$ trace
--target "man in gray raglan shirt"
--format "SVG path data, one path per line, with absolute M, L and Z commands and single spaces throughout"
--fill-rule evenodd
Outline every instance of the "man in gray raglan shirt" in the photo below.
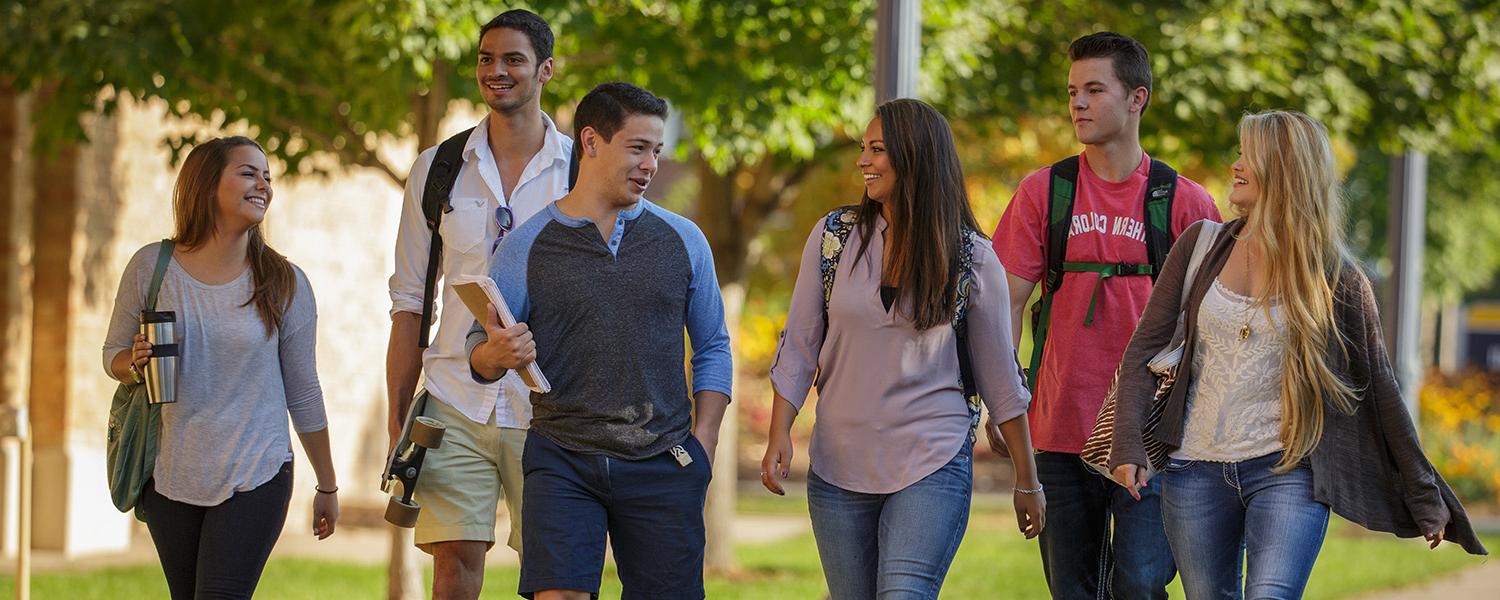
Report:
M 523 456 L 524 483 L 523 520 L 527 523 L 519 591 L 524 597 L 582 599 L 598 593 L 608 533 L 626 598 L 703 598 L 703 509 L 720 422 L 729 402 L 732 368 L 722 302 L 707 241 L 694 224 L 641 198 L 657 167 L 667 110 L 665 102 L 633 84 L 613 83 L 598 86 L 581 101 L 574 118 L 579 177 L 571 192 L 510 234 L 498 249 L 489 270 L 518 324 L 502 328 L 492 306 L 486 323 L 472 327 L 467 342 L 474 379 L 490 382 L 535 360 L 554 388 L 547 394 L 532 393 L 533 417 Z M 692 401 L 683 369 L 684 329 L 692 346 Z

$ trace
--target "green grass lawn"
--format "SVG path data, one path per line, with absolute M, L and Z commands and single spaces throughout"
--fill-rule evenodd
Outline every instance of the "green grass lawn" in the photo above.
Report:
M 1315 570 L 1307 597 L 1333 599 L 1417 582 L 1454 570 L 1477 565 L 1482 561 L 1446 544 L 1440 551 L 1428 551 L 1421 542 L 1365 533 L 1341 521 L 1332 528 Z M 969 530 L 946 582 L 942 597 L 960 599 L 1046 599 L 1047 595 L 1035 544 L 1016 533 L 1013 515 L 1003 501 L 985 497 L 976 503 Z M 742 547 L 738 550 L 743 572 L 731 577 L 710 578 L 708 585 L 709 598 L 819 599 L 825 594 L 813 539 L 810 534 L 774 544 Z M 325 599 L 351 600 L 384 598 L 385 576 L 383 568 L 304 560 L 272 559 L 263 577 L 256 597 L 278 600 Z M 166 586 L 158 567 L 147 566 L 80 572 L 34 574 L 33 597 L 40 600 L 166 598 Z M 805 515 L 803 499 L 750 495 L 743 499 L 741 509 L 747 512 Z M 514 568 L 492 568 L 487 573 L 484 598 L 513 598 L 519 572 Z M 612 570 L 604 578 L 603 598 L 618 598 L 620 591 Z M 0 577 L 0 597 L 10 597 L 13 587 L 10 577 Z M 1492 536 L 1484 541 L 1495 548 L 1500 539 Z M 1174 584 L 1173 598 L 1182 598 L 1181 589 Z

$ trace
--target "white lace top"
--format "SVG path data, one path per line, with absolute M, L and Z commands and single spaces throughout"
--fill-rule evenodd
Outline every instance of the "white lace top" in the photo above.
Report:
M 1198 314 L 1197 342 L 1193 358 L 1194 382 L 1187 395 L 1187 413 L 1182 446 L 1171 454 L 1172 458 L 1226 462 L 1240 461 L 1263 456 L 1283 448 L 1279 437 L 1281 414 L 1280 392 L 1283 370 L 1285 322 L 1279 303 L 1272 302 L 1270 311 L 1274 326 L 1267 321 L 1266 310 L 1255 304 L 1254 299 L 1235 293 L 1216 280 L 1205 295 Z M 1248 322 L 1251 331 L 1248 338 L 1241 339 L 1241 331 Z

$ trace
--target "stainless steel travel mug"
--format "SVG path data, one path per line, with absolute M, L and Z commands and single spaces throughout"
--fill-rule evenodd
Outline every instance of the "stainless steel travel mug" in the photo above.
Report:
M 179 351 L 175 336 L 175 311 L 141 311 L 141 331 L 152 346 L 152 353 L 145 366 L 144 375 L 148 393 L 148 401 L 153 404 L 176 403 L 175 395 L 177 363 Z

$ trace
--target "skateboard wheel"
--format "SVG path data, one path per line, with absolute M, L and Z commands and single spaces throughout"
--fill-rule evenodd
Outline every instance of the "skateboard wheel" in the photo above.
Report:
M 445 426 L 437 420 L 427 417 L 417 417 L 413 423 L 408 437 L 411 443 L 417 446 L 429 449 L 434 449 L 440 447 L 445 433 Z
M 399 527 L 410 528 L 415 527 L 420 508 L 415 502 L 409 503 L 404 502 L 398 497 L 390 497 L 384 516 L 386 521 Z

